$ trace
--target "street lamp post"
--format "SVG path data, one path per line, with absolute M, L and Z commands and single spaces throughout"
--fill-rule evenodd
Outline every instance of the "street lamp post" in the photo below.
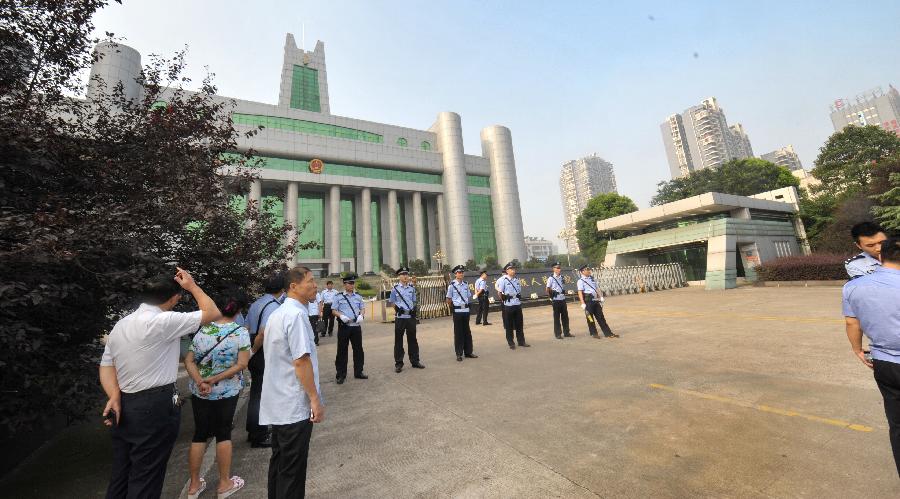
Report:
M 442 270 L 443 266 L 442 264 L 444 257 L 445 259 L 445 255 L 443 252 L 439 247 L 437 251 L 433 256 L 433 257 L 438 263 L 439 270 Z
M 569 228 L 565 228 L 559 232 L 558 237 L 566 241 L 567 255 L 567 266 L 571 267 L 571 239 L 577 236 L 577 230 Z

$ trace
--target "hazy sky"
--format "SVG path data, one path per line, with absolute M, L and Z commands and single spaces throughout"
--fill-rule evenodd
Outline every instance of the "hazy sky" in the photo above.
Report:
M 819 148 L 832 131 L 828 107 L 836 98 L 851 97 L 875 86 L 900 85 L 900 1 L 867 1 L 855 6 L 848 1 L 711 2 L 604 2 L 444 1 L 218 1 L 126 0 L 103 9 L 93 20 L 99 32 L 111 31 L 143 54 L 169 55 L 188 45 L 189 73 L 199 79 L 207 65 L 222 95 L 270 103 L 277 102 L 285 33 L 294 32 L 299 45 L 304 24 L 307 50 L 321 39 L 325 44 L 332 114 L 427 130 L 440 111 L 454 111 L 462 116 L 466 153 L 481 155 L 479 133 L 484 126 L 502 123 L 512 131 L 526 234 L 554 239 L 563 224 L 558 178 L 562 162 L 595 152 L 614 164 L 620 194 L 628 195 L 641 207 L 647 206 L 659 181 L 670 179 L 659 124 L 670 114 L 681 111 L 708 96 L 716 96 L 730 123 L 744 124 L 756 155 L 793 143 L 805 168 L 810 168 Z

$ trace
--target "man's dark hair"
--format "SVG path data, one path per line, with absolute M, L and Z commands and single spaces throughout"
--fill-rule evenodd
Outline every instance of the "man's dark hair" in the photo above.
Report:
M 285 289 L 285 280 L 283 272 L 277 272 L 266 279 L 263 284 L 265 292 L 271 294 L 279 293 Z
M 489 273 L 485 270 L 482 270 L 480 273 L 481 276 L 486 275 Z
M 900 264 L 900 239 L 894 238 L 889 238 L 881 243 L 881 253 L 880 255 L 883 262 L 889 262 L 897 264 Z
M 229 285 L 223 291 L 216 293 L 213 299 L 217 307 L 221 312 L 224 317 L 232 317 L 243 311 L 249 301 L 246 293 L 235 285 Z
M 326 285 L 331 284 L 333 285 L 333 281 L 332 280 L 328 280 L 326 283 Z
M 286 289 L 292 283 L 298 283 L 302 282 L 311 271 L 310 269 L 304 266 L 296 266 L 286 272 L 284 282 Z
M 163 275 L 161 274 L 147 281 L 144 286 L 140 294 L 141 301 L 148 304 L 157 306 L 162 304 L 181 292 L 181 287 L 174 279 L 174 275 Z
M 854 225 L 851 229 L 851 235 L 855 243 L 859 243 L 860 237 L 872 237 L 879 233 L 883 233 L 884 229 L 876 223 L 872 222 L 862 222 Z

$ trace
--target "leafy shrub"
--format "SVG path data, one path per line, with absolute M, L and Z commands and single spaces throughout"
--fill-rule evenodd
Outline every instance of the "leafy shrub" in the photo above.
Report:
M 372 285 L 368 282 L 364 280 L 357 280 L 356 283 L 356 289 L 359 290 L 370 290 L 372 289 Z
M 823 253 L 806 256 L 794 256 L 784 257 L 769 261 L 757 267 L 756 271 L 760 281 L 801 281 L 824 280 L 839 280 L 848 278 L 844 265 L 845 255 Z

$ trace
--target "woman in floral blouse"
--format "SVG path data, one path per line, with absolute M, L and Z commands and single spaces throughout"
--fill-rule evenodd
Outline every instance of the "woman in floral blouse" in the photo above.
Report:
M 243 371 L 247 366 L 250 354 L 250 343 L 248 330 L 235 322 L 235 318 L 247 304 L 246 294 L 236 288 L 213 298 L 223 315 L 221 319 L 205 326 L 194 336 L 192 344 L 184 362 L 191 379 L 189 386 L 193 395 L 192 406 L 195 423 L 195 430 L 189 453 L 190 484 L 188 490 L 189 498 L 196 498 L 206 487 L 206 482 L 199 474 L 208 439 L 216 437 L 216 459 L 219 471 L 218 498 L 228 497 L 243 487 L 245 481 L 238 476 L 230 476 L 232 453 L 231 433 L 238 396 L 243 386 Z

